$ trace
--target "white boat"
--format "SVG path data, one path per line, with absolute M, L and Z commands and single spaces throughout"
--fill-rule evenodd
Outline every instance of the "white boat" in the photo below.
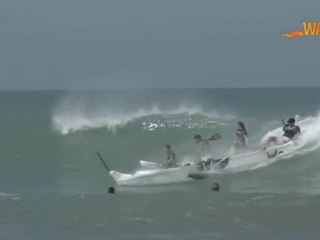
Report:
M 135 173 L 131 174 L 122 173 L 117 171 L 110 171 L 109 174 L 115 181 L 119 185 L 147 185 L 162 184 L 166 184 L 174 182 L 182 182 L 194 180 L 190 178 L 188 176 L 190 170 L 188 166 L 185 167 L 180 167 L 164 169 L 142 170 L 136 171 Z
M 153 162 L 146 161 L 142 160 L 139 161 L 139 162 L 142 167 L 146 169 L 157 169 L 161 168 L 161 164 Z
M 236 169 L 245 168 L 248 166 L 256 165 L 260 166 L 266 163 L 271 163 L 281 158 L 288 156 L 293 153 L 296 147 L 295 142 L 291 141 L 285 144 L 273 146 L 265 150 L 257 150 L 231 156 L 223 159 L 217 160 L 208 159 L 196 164 L 192 163 L 183 165 L 173 168 L 161 168 L 161 164 L 157 163 L 141 160 L 140 165 L 146 169 L 137 171 L 131 174 L 118 172 L 113 170 L 109 171 L 110 175 L 118 185 L 147 185 L 164 184 L 184 182 L 203 179 L 213 174 L 224 172 L 232 172 Z M 225 170 L 221 170 L 228 166 Z
M 139 170 L 132 174 L 128 174 L 119 172 L 113 170 L 109 172 L 110 175 L 115 181 L 118 185 L 145 185 L 164 184 L 182 182 L 204 179 L 207 175 L 206 176 L 207 171 L 214 169 L 222 169 L 226 167 L 229 161 L 229 158 L 218 160 L 212 160 L 201 162 L 197 164 L 187 164 L 183 165 L 173 168 L 160 168 L 159 164 L 151 162 L 144 161 L 140 161 L 140 164 L 149 168 L 154 166 L 154 169 Z

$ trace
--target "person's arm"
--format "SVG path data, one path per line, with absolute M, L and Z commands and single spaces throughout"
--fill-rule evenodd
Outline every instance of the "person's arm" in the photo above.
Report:
M 287 131 L 288 129 L 288 124 L 284 124 L 283 129 L 283 131 Z
M 301 130 L 299 126 L 295 126 L 297 127 L 297 132 L 295 136 L 294 135 L 293 140 L 296 140 L 299 136 L 301 134 Z
M 213 134 L 209 139 L 206 140 L 208 141 L 213 140 L 211 141 L 216 140 L 217 140 L 221 139 L 221 135 L 218 133 Z

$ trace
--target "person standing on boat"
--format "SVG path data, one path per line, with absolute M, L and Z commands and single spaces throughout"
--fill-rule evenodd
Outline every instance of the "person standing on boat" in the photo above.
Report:
M 166 161 L 165 168 L 172 168 L 177 167 L 176 158 L 176 156 L 170 145 L 166 144 L 168 145 L 165 145 L 165 148 L 167 156 Z
M 235 145 L 235 148 L 238 150 L 245 150 L 247 147 L 247 138 L 248 134 L 245 126 L 243 122 L 241 121 L 239 121 L 238 124 L 238 128 L 236 129 L 237 141 Z

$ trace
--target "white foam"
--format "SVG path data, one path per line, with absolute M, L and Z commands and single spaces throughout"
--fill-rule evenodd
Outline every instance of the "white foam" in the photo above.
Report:
M 320 114 L 317 115 L 319 116 L 314 117 L 310 116 L 300 120 L 298 120 L 296 124 L 301 127 L 301 134 L 297 139 L 297 147 L 301 150 L 296 152 L 300 153 L 306 153 L 310 151 L 312 151 L 319 148 L 320 146 Z M 268 132 L 262 139 L 261 142 L 262 144 L 266 141 L 268 137 L 273 136 L 279 137 L 283 134 L 282 127 L 280 127 Z
M 297 125 L 299 125 L 301 129 L 301 135 L 297 138 L 296 143 L 289 147 L 288 152 L 282 156 L 277 157 L 273 158 L 269 158 L 264 151 L 258 151 L 250 153 L 236 159 L 231 160 L 230 163 L 226 169 L 226 172 L 231 172 L 231 173 L 247 171 L 252 171 L 264 167 L 268 166 L 280 160 L 285 159 L 290 159 L 298 155 L 304 155 L 312 151 L 314 151 L 320 148 L 320 114 L 315 117 L 308 117 L 297 121 Z M 261 140 L 261 145 L 264 144 L 268 137 L 273 136 L 279 137 L 283 134 L 282 127 L 279 127 L 268 132 Z
M 136 109 L 128 110 L 124 110 L 117 108 L 108 106 L 94 110 L 90 109 L 84 105 L 79 104 L 73 105 L 67 102 L 59 105 L 53 115 L 53 122 L 54 128 L 63 134 L 66 134 L 80 130 L 105 127 L 113 130 L 117 127 L 123 126 L 140 118 L 155 115 L 167 116 L 182 115 L 190 116 L 199 115 L 206 117 L 212 122 L 212 119 L 230 119 L 235 118 L 230 114 L 220 114 L 219 112 L 213 111 L 208 112 L 203 110 L 201 106 L 197 105 L 179 104 L 178 106 L 170 108 L 162 107 L 156 104 L 154 104 L 149 107 L 143 107 Z M 153 130 L 162 124 L 150 123 L 144 123 L 144 125 L 149 124 L 147 127 L 149 130 Z M 171 125 L 177 127 L 182 126 L 178 123 L 174 123 Z
M 20 200 L 21 198 L 20 194 L 12 193 L 8 193 L 0 192 L 0 199 L 7 199 L 16 200 Z

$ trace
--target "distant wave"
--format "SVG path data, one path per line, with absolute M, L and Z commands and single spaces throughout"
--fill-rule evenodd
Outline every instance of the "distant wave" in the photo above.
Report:
M 235 117 L 231 114 L 222 114 L 216 111 L 205 111 L 201 106 L 197 105 L 179 104 L 178 106 L 170 108 L 161 106 L 153 103 L 150 107 L 144 107 L 128 110 L 122 110 L 121 108 L 109 107 L 92 110 L 91 109 L 81 105 L 68 106 L 60 105 L 53 114 L 53 122 L 54 128 L 63 134 L 67 134 L 73 132 L 81 130 L 105 127 L 112 130 L 118 127 L 124 126 L 129 123 L 145 117 L 156 116 L 166 117 L 183 115 L 181 117 L 200 116 L 209 119 L 232 119 Z M 142 123 L 144 128 L 152 129 L 155 125 L 162 126 L 158 124 L 147 121 Z
M 10 193 L 0 192 L 0 199 L 6 199 L 17 200 L 21 199 L 21 198 L 20 194 L 12 193 Z

